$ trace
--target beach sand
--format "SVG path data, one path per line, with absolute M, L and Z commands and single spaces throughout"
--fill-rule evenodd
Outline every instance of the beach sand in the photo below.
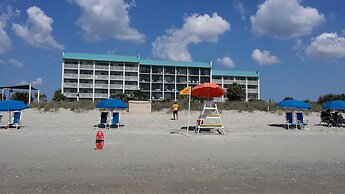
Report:
M 178 121 L 170 120 L 172 115 L 163 111 L 140 115 L 125 112 L 122 116 L 123 128 L 112 130 L 104 130 L 105 142 L 103 150 L 95 150 L 95 138 L 97 130 L 93 126 L 97 123 L 99 114 L 97 110 L 80 113 L 75 113 L 62 109 L 57 112 L 42 112 L 30 109 L 24 112 L 22 123 L 24 127 L 18 130 L 14 129 L 0 129 L 0 193 L 170 193 L 345 193 L 345 128 L 341 128 L 317 126 L 320 120 L 319 115 L 315 113 L 305 116 L 309 121 L 309 128 L 305 130 L 286 130 L 278 125 L 284 123 L 284 116 L 276 113 L 223 111 L 222 116 L 226 134 L 219 136 L 217 132 L 196 134 L 191 130 L 187 137 L 185 130 L 180 128 L 187 126 L 187 112 L 180 112 Z M 198 112 L 192 112 L 191 123 L 195 124 Z

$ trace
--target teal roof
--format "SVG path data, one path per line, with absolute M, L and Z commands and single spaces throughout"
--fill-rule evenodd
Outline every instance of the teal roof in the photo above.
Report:
M 212 73 L 213 76 L 226 76 L 243 77 L 259 77 L 259 73 L 257 72 L 240 71 L 227 71 L 217 70 L 213 70 Z
M 63 52 L 63 59 L 68 59 L 83 60 L 87 60 L 104 61 L 129 62 L 134 62 L 138 63 L 140 61 L 136 58 L 138 57 L 128 56 L 118 56 L 114 55 L 96 54 L 77 53 L 75 53 Z
M 206 68 L 210 68 L 212 67 L 209 62 L 187 62 L 175 61 L 171 61 L 153 60 L 140 60 L 140 64 L 143 65 L 163 66 L 184 67 L 197 67 Z
M 137 57 L 129 56 L 106 55 L 104 54 L 95 54 L 77 53 L 63 52 L 63 59 L 87 60 L 104 61 L 108 61 L 129 62 L 134 62 L 139 63 L 142 65 L 164 66 L 191 67 L 211 68 L 212 66 L 207 62 L 189 62 L 171 61 L 155 60 L 151 60 L 137 59 Z

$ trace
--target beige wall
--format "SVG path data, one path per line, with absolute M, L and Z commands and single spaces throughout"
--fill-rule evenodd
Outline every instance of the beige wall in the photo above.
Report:
M 129 112 L 132 113 L 151 113 L 151 102 L 149 101 L 129 101 Z

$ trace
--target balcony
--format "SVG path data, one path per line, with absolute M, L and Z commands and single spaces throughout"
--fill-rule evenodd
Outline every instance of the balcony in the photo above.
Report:
M 93 84 L 91 83 L 79 83 L 79 87 L 82 88 L 93 88 Z
M 123 85 L 121 84 L 111 84 L 110 87 L 110 89 L 123 89 Z
M 244 80 L 238 80 L 234 81 L 234 83 L 241 84 L 245 85 L 246 83 L 246 81 Z
M 96 98 L 108 98 L 108 94 L 104 93 L 95 93 L 94 96 Z
M 93 97 L 92 93 L 79 93 L 79 97 L 82 98 L 92 98 Z
M 138 81 L 138 77 L 136 76 L 125 76 L 125 81 Z
M 64 74 L 64 78 L 72 78 L 77 79 L 78 77 L 78 75 L 76 74 Z
M 62 85 L 66 88 L 77 88 L 77 83 L 65 83 Z
M 80 64 L 80 69 L 94 70 L 93 69 L 93 65 L 91 64 Z
M 93 75 L 91 74 L 80 74 L 79 78 L 80 76 L 80 79 L 93 79 Z
M 223 83 L 226 84 L 233 84 L 235 82 L 232 80 L 223 80 Z
M 95 75 L 95 79 L 109 80 L 107 79 L 109 78 L 108 75 Z
M 110 70 L 121 71 L 123 71 L 123 67 L 121 66 L 110 66 Z
M 248 85 L 258 85 L 258 81 L 248 81 Z
M 212 79 L 212 82 L 221 84 L 222 82 L 222 80 L 220 79 Z
M 113 80 L 123 80 L 123 76 L 121 75 L 110 75 L 110 79 Z
M 109 70 L 109 66 L 101 65 L 97 65 L 96 64 L 95 69 L 100 70 Z
M 77 97 L 77 93 L 72 93 L 66 92 L 62 94 L 64 94 L 64 96 L 66 96 L 68 98 L 76 98 Z
M 125 71 L 136 71 L 137 72 L 138 71 L 138 67 L 125 67 Z
M 78 64 L 64 64 L 64 68 L 67 69 L 67 68 L 70 69 L 77 69 L 78 68 Z
M 95 88 L 98 89 L 108 89 L 108 84 L 95 84 Z
M 138 90 L 138 86 L 136 85 L 125 85 L 125 89 L 130 90 Z
M 248 93 L 258 93 L 258 89 L 248 89 L 248 91 L 247 89 Z

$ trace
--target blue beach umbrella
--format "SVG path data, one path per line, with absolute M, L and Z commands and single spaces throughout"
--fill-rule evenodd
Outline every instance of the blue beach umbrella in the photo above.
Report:
M 345 110 L 345 101 L 337 100 L 333 101 L 330 101 L 325 104 L 324 104 L 322 108 L 325 109 L 341 110 Z
M 107 99 L 100 101 L 97 105 L 96 103 L 96 108 L 105 109 L 111 109 L 124 108 L 128 108 L 128 106 L 124 101 L 112 98 L 108 99 Z
M 6 100 L 4 101 L 0 101 L 0 111 L 14 111 L 21 110 L 29 108 L 26 104 L 20 101 L 12 100 Z
M 280 102 L 275 105 L 286 108 L 299 109 L 311 109 L 311 106 L 308 104 L 302 101 L 298 100 L 284 100 Z

